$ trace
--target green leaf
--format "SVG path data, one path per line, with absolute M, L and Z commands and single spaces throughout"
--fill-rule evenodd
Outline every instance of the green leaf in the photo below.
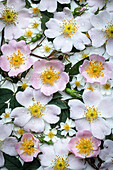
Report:
M 55 99 L 55 101 L 53 98 L 53 100 L 49 102 L 49 104 L 53 104 L 56 105 L 62 109 L 67 109 L 68 107 L 66 103 L 66 102 L 63 101 L 59 99 Z
M 60 122 L 66 122 L 66 119 L 69 118 L 70 118 L 70 114 L 69 109 L 66 109 L 62 110 L 62 111 L 60 115 Z
M 61 98 L 62 95 L 58 92 L 53 94 L 53 99 Z
M 67 72 L 68 73 L 72 65 L 72 63 L 70 63 L 66 65 L 65 68 L 65 72 Z
M 63 4 L 57 3 L 57 11 L 60 11 L 58 12 L 63 11 L 63 8 L 66 7 L 70 8 L 70 4 Z
M 5 108 L 6 109 L 8 105 L 4 103 L 0 104 L 0 115 L 5 112 Z
M 53 14 L 51 13 L 49 13 L 45 11 L 46 12 L 42 12 L 41 15 L 42 15 L 41 22 L 41 27 L 44 32 L 46 28 L 45 22 L 46 24 L 47 20 L 48 22 L 50 18 L 53 18 Z
M 0 91 L 0 104 L 3 103 L 4 103 L 9 100 L 12 96 L 13 95 L 13 91 L 9 90 L 10 89 L 1 88 Z
M 12 96 L 11 100 L 10 101 L 10 108 L 13 109 L 17 107 L 21 107 L 22 105 L 19 104 L 16 99 L 15 96 Z
M 35 170 L 41 166 L 39 160 L 37 159 L 35 159 L 31 162 L 25 162 L 23 166 L 23 170 Z
M 4 154 L 5 160 L 5 165 L 4 166 L 9 170 L 23 170 L 22 166 L 20 162 L 16 157 L 10 156 L 6 154 Z
M 87 59 L 88 59 L 88 57 L 84 59 L 83 59 L 78 62 L 70 69 L 69 74 L 71 75 L 75 75 L 79 74 L 79 69 L 80 65 L 82 65 L 84 60 Z
M 26 4 L 25 6 L 26 8 L 30 8 L 31 7 L 31 3 L 27 0 L 25 0 Z

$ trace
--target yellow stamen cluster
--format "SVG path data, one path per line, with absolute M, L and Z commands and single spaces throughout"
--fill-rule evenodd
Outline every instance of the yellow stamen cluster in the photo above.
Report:
M 17 54 L 13 53 L 10 57 L 7 56 L 10 63 L 10 66 L 15 68 L 16 69 L 20 68 L 21 65 L 25 64 L 24 61 L 26 60 L 24 56 L 23 57 L 23 53 L 22 55 L 21 53 L 18 49 L 18 53 Z
M 13 10 L 10 8 L 6 7 L 2 12 L 1 14 L 0 12 L 1 16 L 0 19 L 2 19 L 4 24 L 7 25 L 13 24 L 16 25 L 18 23 L 17 20 L 18 13 Z
M 84 59 L 88 57 L 88 54 L 83 54 L 82 57 Z
M 2 146 L 4 143 L 4 141 L 0 140 L 0 150 L 2 150 Z
M 93 146 L 94 148 L 93 142 L 90 137 L 90 139 L 89 139 L 81 137 L 81 139 L 76 142 L 76 147 L 78 151 L 76 152 L 80 154 L 81 154 L 81 155 L 86 157 L 87 156 L 92 153 L 93 153 Z
M 105 36 L 107 39 L 106 43 L 110 38 L 113 38 L 113 25 L 112 20 L 110 23 L 109 21 L 105 27 Z M 101 30 L 104 31 L 104 29 Z
M 54 136 L 53 132 L 51 130 L 48 134 L 48 135 L 49 138 L 53 138 Z
M 23 128 L 20 128 L 17 132 L 18 134 L 23 135 L 24 131 Z
M 56 155 L 56 158 L 53 160 L 51 164 L 52 164 L 52 168 L 54 168 L 54 170 L 66 170 L 69 165 L 68 163 L 68 159 L 63 156 Z
M 90 77 L 94 77 L 95 79 L 101 77 L 99 76 L 103 77 L 104 77 L 103 71 L 104 69 L 103 65 L 104 67 L 104 62 L 102 65 L 102 63 L 97 61 L 93 62 L 92 63 L 92 59 L 89 63 L 89 65 L 86 69 L 87 73 Z
M 59 72 L 56 72 L 54 68 L 52 66 L 48 69 L 47 69 L 40 74 L 40 77 L 43 84 L 48 85 L 52 85 L 53 87 L 53 85 L 59 78 L 59 74 L 58 76 Z
M 70 126 L 66 123 L 65 122 L 64 129 L 64 130 L 69 131 L 70 130 Z
M 37 28 L 39 25 L 39 23 L 35 21 L 32 23 L 32 27 L 35 28 Z
M 109 0 L 105 0 L 105 4 L 111 1 Z
M 61 33 L 65 35 L 66 36 L 70 36 L 74 34 L 78 29 L 78 27 L 76 23 L 75 24 L 75 20 L 71 19 L 73 20 L 63 20 L 61 24 L 63 24 L 59 27 L 61 27 Z
M 25 138 L 24 138 L 22 143 L 21 141 L 21 146 L 23 146 L 19 149 L 23 150 L 23 153 L 26 154 L 30 155 L 35 153 L 36 151 L 35 146 L 34 148 L 35 143 L 34 143 L 33 139 L 29 139 Z
M 90 90 L 92 91 L 95 89 L 91 86 L 90 86 L 86 88 Z
M 9 118 L 10 116 L 8 111 L 6 114 L 5 112 L 3 116 L 6 118 Z
M 109 88 L 110 90 L 111 85 L 108 83 L 107 82 L 104 86 L 104 89 L 108 90 Z
M 89 123 L 95 120 L 99 120 L 98 119 L 99 112 L 97 111 L 98 109 L 93 106 L 92 107 L 86 106 L 84 113 L 84 117 L 87 118 L 85 119 L 89 121 Z
M 28 30 L 26 30 L 25 34 L 27 37 L 31 37 L 33 33 L 29 28 Z
M 40 8 L 37 7 L 33 8 L 33 12 L 34 14 L 38 14 L 39 13 L 39 9 Z
M 48 46 L 44 46 L 44 51 L 48 53 L 49 52 L 51 48 Z
M 78 88 L 80 85 L 80 81 L 75 81 L 75 84 Z
M 23 89 L 25 89 L 29 86 L 25 83 L 23 83 L 21 87 Z
M 43 113 L 44 109 L 45 111 L 45 106 L 41 104 L 39 103 L 41 102 L 36 102 L 38 103 L 33 103 L 33 106 L 29 106 L 28 110 L 30 111 L 31 115 L 32 116 L 37 118 L 38 117 L 42 117 Z

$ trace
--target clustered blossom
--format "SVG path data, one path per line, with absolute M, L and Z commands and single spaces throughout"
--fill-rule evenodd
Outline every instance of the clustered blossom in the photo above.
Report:
M 104 170 L 113 170 L 113 0 L 22 0 L 0 0 L 0 91 L 0 169 L 22 169 L 53 170 L 89 170 L 93 169 Z

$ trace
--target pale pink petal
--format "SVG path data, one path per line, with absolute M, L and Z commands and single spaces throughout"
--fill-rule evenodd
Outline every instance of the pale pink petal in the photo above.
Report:
M 33 95 L 36 102 L 39 102 L 40 100 L 40 103 L 45 105 L 46 104 L 52 99 L 52 95 L 50 96 L 45 96 L 43 93 L 42 94 L 40 90 L 34 90 L 34 95 Z
M 41 0 L 40 5 L 39 7 L 41 11 L 43 11 L 47 10 L 49 12 L 55 12 L 55 11 L 57 7 L 57 0 L 46 0 L 46 4 L 45 1 L 45 0 Z
M 59 90 L 55 82 L 53 85 L 42 85 L 41 90 L 41 91 L 44 95 L 49 96 L 58 91 Z
M 108 42 L 107 40 L 106 47 L 106 51 L 111 57 L 113 54 L 113 47 L 112 49 L 113 45 L 113 38 L 110 38 Z
M 4 140 L 5 138 L 9 137 L 13 129 L 13 124 L 2 124 L 0 121 L 0 140 Z
M 1 69 L 8 72 L 10 69 L 10 63 L 7 57 L 5 56 L 1 56 L 0 59 L 0 65 Z
M 64 35 L 59 35 L 61 36 L 56 37 L 53 41 L 54 46 L 56 50 L 60 50 L 60 48 L 63 53 L 70 52 L 72 49 L 72 45 L 73 45 L 72 41 L 70 37 L 64 37 Z
M 75 120 L 76 129 L 79 131 L 80 130 L 91 130 L 90 122 L 84 118 L 84 119 Z
M 68 145 L 69 140 L 67 139 L 61 139 L 57 141 L 54 145 L 56 155 L 63 155 L 61 156 L 65 155 L 68 155 L 68 151 L 69 152 L 67 147 Z
M 61 112 L 61 110 L 58 106 L 54 105 L 47 105 L 43 113 L 43 119 L 48 123 L 53 123 L 53 124 L 58 122 L 59 121 L 59 117 L 56 115 L 59 115 Z
M 99 119 L 93 122 L 91 122 L 91 131 L 94 137 L 98 138 L 99 139 L 104 139 L 105 135 L 109 135 L 111 133 L 111 129 L 109 125 L 107 123 L 103 118 L 99 118 Z
M 0 167 L 3 167 L 5 162 L 4 157 L 2 152 L 0 150 Z
M 60 21 L 65 20 L 69 20 L 73 19 L 73 15 L 71 11 L 68 7 L 64 7 L 63 12 L 57 12 L 54 14 L 54 18 Z
M 24 160 L 24 162 L 32 162 L 33 160 L 33 155 L 31 154 L 32 155 L 28 155 L 24 153 L 23 152 L 20 156 L 20 158 Z
M 28 87 L 23 91 L 25 92 L 21 92 L 19 91 L 16 95 L 16 99 L 19 103 L 27 108 L 33 104 L 33 89 L 29 87 Z
M 42 84 L 41 81 L 40 74 L 36 72 L 34 72 L 30 80 L 31 81 L 31 85 L 36 89 L 40 89 Z
M 97 106 L 100 102 L 103 96 L 102 95 L 100 92 L 101 91 L 96 91 L 98 90 L 94 91 L 84 91 L 83 96 L 83 100 L 85 104 L 85 105 L 90 106 L 95 105 L 93 106 Z
M 11 156 L 16 156 L 17 154 L 16 149 L 15 151 L 15 146 L 17 142 L 17 139 L 14 137 L 10 137 L 5 139 L 3 144 L 2 147 L 2 151 L 7 154 Z
M 2 31 L 5 26 L 5 25 L 1 20 L 0 22 L 0 33 Z
M 83 118 L 84 112 L 85 111 L 85 107 L 84 102 L 83 104 L 80 100 L 74 99 L 72 100 L 70 100 L 68 105 L 70 106 L 70 116 L 72 119 L 76 119 Z
M 31 118 L 27 124 L 26 122 L 26 125 L 24 127 L 25 131 L 30 131 L 39 132 L 43 132 L 45 124 L 44 123 L 43 119 L 41 118 L 37 118 L 33 117 L 35 118 L 32 117 L 32 120 Z
M 19 11 L 18 14 L 18 23 L 20 28 L 25 28 L 23 29 L 27 28 L 30 22 L 30 20 L 31 14 L 30 14 L 28 9 L 23 9 Z
M 63 91 L 66 87 L 66 85 L 69 81 L 69 77 L 67 73 L 64 72 L 59 75 L 60 76 L 57 82 L 55 83 L 58 88 L 59 91 Z
M 8 7 L 12 7 L 17 10 L 20 10 L 25 7 L 25 1 L 21 0 L 7 0 L 7 5 Z
M 99 104 L 98 107 L 98 109 L 100 113 L 100 117 L 108 118 L 112 118 L 113 116 L 113 98 L 109 97 L 102 99 Z

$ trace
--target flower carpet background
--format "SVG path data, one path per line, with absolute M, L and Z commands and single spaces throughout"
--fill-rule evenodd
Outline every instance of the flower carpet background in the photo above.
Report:
M 65 170 L 69 169 L 76 170 L 113 170 L 113 0 L 0 0 L 0 42 L 1 46 L 0 51 L 0 170 Z

